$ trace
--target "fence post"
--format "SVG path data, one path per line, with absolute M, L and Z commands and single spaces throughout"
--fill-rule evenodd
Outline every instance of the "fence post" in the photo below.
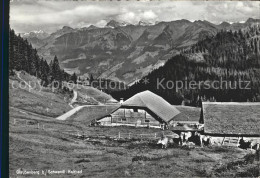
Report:
M 157 135 L 155 132 L 155 137 L 156 139 Z
M 237 142 L 237 147 L 239 147 L 240 136 L 239 135 Z
M 131 133 L 129 133 L 129 139 L 132 138 L 130 137 Z
M 39 122 L 37 125 L 37 129 L 41 128 L 40 127 Z
M 225 137 L 224 137 L 222 141 L 221 145 L 224 145 Z

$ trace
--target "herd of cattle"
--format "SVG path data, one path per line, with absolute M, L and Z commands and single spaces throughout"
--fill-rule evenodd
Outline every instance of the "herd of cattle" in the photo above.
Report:
M 203 135 L 201 133 L 197 132 L 175 132 L 175 134 L 165 136 L 163 133 L 160 139 L 159 139 L 157 143 L 159 146 L 160 144 L 162 148 L 167 148 L 168 144 L 177 144 L 181 146 L 186 146 L 184 145 L 191 146 L 195 146 L 195 145 L 203 147 L 204 146 L 208 146 L 217 144 L 213 139 L 211 136 Z M 256 141 L 246 141 L 247 140 L 242 137 L 239 139 L 238 145 L 236 145 L 242 149 L 248 149 L 248 148 L 252 149 L 259 150 L 260 146 L 260 140 Z M 75 135 L 78 139 L 85 139 L 85 136 L 78 133 L 79 134 Z
M 212 145 L 215 143 L 212 141 L 212 137 L 200 134 L 201 133 L 195 132 L 177 132 L 175 133 L 179 136 L 168 136 L 162 135 L 162 137 L 158 140 L 157 144 L 159 144 L 163 147 L 161 148 L 167 148 L 167 147 L 169 143 L 174 143 L 183 146 L 185 145 L 192 146 L 196 145 L 201 146 L 207 146 Z M 238 143 L 238 147 L 245 149 L 249 148 L 259 150 L 259 142 L 245 141 L 246 140 L 242 137 L 239 141 Z

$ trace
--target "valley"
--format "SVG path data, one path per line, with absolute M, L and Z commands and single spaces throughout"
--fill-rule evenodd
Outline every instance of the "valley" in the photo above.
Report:
M 131 177 L 136 178 L 171 177 L 260 177 L 260 171 L 260 51 L 260 21 L 258 1 L 139 1 L 10 1 L 10 22 L 7 61 L 6 67 L 9 83 L 9 102 L 6 110 L 8 118 L 4 118 L 4 129 L 8 130 L 7 146 L 8 156 L 8 173 L 10 178 L 43 178 L 47 177 L 60 178 L 98 178 Z
M 168 22 L 159 22 L 152 24 L 139 23 L 135 25 L 113 21 L 108 22 L 106 26 L 102 28 L 93 26 L 77 29 L 66 26 L 48 36 L 38 35 L 39 37 L 34 33 L 24 36 L 37 50 L 40 56 L 49 61 L 53 59 L 56 54 L 62 67 L 68 72 L 72 74 L 74 72 L 80 76 L 93 74 L 95 78 L 100 77 L 124 82 L 129 84 L 146 75 L 153 70 L 159 67 L 172 57 L 180 53 L 180 50 L 185 49 L 208 36 L 214 36 L 219 30 L 238 30 L 259 22 L 259 20 L 250 18 L 245 23 L 236 23 L 230 24 L 226 22 L 216 25 L 207 21 L 198 20 L 193 22 L 186 20 L 180 20 Z

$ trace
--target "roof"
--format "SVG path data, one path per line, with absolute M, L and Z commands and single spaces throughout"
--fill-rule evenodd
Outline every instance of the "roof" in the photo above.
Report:
M 133 96 L 124 102 L 123 101 L 122 106 L 128 106 L 126 107 L 132 106 L 143 107 L 148 109 L 159 117 L 166 122 L 168 122 L 172 119 L 178 114 L 180 113 L 180 111 L 166 101 L 161 97 L 147 90 L 143 92 L 141 92 Z
M 72 121 L 80 122 L 84 124 L 89 124 L 91 121 L 96 120 L 97 120 L 106 116 L 108 116 L 113 112 L 121 106 L 119 105 L 87 105 L 89 106 L 85 106 L 77 112 L 68 118 L 67 120 Z
M 214 134 L 222 134 L 243 135 L 260 135 L 260 103 L 243 103 L 227 102 L 229 103 L 221 102 L 203 102 L 202 105 L 203 112 L 204 130 L 205 133 Z
M 197 107 L 183 106 L 176 106 L 174 107 L 180 111 L 180 113 L 176 116 L 175 116 L 173 120 L 176 121 L 182 121 L 195 122 L 199 122 L 201 113 L 201 108 Z

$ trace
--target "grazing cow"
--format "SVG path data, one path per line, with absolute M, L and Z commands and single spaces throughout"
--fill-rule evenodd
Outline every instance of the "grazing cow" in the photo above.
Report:
M 239 142 L 239 148 L 245 149 L 250 148 L 252 148 L 252 143 L 250 141 L 246 141 L 242 138 L 244 137 L 242 137 Z
M 206 146 L 211 145 L 211 137 L 204 135 L 199 134 L 201 133 L 195 132 L 189 139 L 188 141 L 195 143 L 197 145 L 202 146 Z
M 163 149 L 164 147 L 166 150 L 168 143 L 168 138 L 167 137 L 163 137 L 159 140 L 158 140 L 157 144 L 161 144 Z
M 251 139 L 250 141 L 251 143 L 251 149 L 258 150 L 259 150 L 260 144 L 260 140 Z
M 182 146 L 183 145 L 189 145 L 189 144 L 193 145 L 195 144 L 196 145 L 203 146 L 207 146 L 212 144 L 211 139 L 211 137 L 204 135 L 199 134 L 201 133 L 195 132 L 180 132 L 178 133 L 179 137 L 178 140 L 176 139 L 178 144 Z M 194 144 L 191 143 L 189 142 L 193 142 Z
M 188 140 L 189 142 L 193 142 L 196 146 L 197 145 L 201 146 L 202 142 L 201 139 L 201 135 L 197 132 L 193 133 L 193 134 Z
M 252 145 L 252 149 L 259 150 L 260 146 L 260 144 L 259 143 L 255 143 L 257 144 Z
M 192 133 L 190 132 L 181 132 L 179 133 L 180 145 L 186 145 L 190 137 L 192 137 Z
M 207 146 L 211 145 L 211 137 L 204 135 L 200 135 L 201 145 L 202 146 Z

